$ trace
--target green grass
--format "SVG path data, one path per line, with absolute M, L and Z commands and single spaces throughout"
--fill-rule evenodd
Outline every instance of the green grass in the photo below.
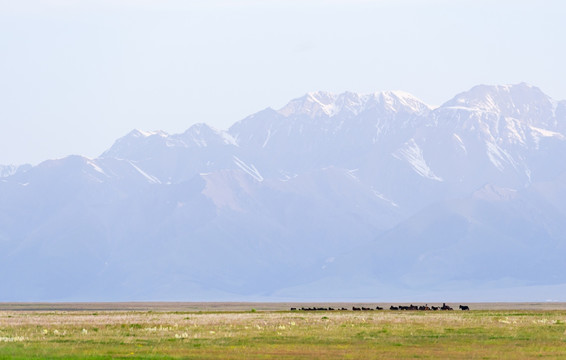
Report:
M 248 312 L 212 312 L 208 313 L 164 312 L 0 312 L 0 359 L 194 359 L 369 359 L 376 358 L 399 359 L 428 359 L 433 358 L 470 359 L 566 358 L 566 311 L 534 311 L 402 312 L 379 311 L 365 312 Z

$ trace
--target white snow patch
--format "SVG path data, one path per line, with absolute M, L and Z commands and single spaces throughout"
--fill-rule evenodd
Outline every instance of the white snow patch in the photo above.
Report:
M 305 114 L 312 117 L 318 116 L 322 113 L 330 117 L 334 116 L 338 110 L 335 104 L 336 99 L 336 95 L 322 91 L 320 92 L 311 92 L 300 98 L 293 100 L 279 110 L 279 113 L 285 116 L 296 114 Z
M 270 139 L 271 135 L 271 129 L 268 129 L 267 135 L 265 140 L 262 146 L 262 148 L 265 148 Z
M 16 173 L 18 166 L 14 165 L 10 165 L 4 166 L 0 165 L 0 177 L 7 177 L 12 175 Z
M 142 170 L 132 162 L 130 161 L 127 162 L 151 183 L 158 184 L 160 184 L 161 183 L 159 179 L 153 176 L 148 174 Z
M 0 165 L 0 178 L 7 177 L 8 177 L 15 174 L 20 171 L 27 171 L 30 167 L 31 169 L 31 165 L 26 164 L 24 165 Z
M 458 144 L 462 150 L 463 150 L 466 155 L 467 153 L 467 149 L 459 135 L 458 136 L 455 132 L 453 135 L 456 140 L 457 140 Z
M 233 145 L 237 147 L 239 147 L 239 145 L 236 139 L 237 138 L 235 138 L 226 132 L 223 131 L 222 134 L 223 139 L 226 144 Z
M 195 144 L 199 147 L 206 147 L 208 145 L 205 139 L 197 137 L 196 138 L 193 134 L 192 137 L 192 139 L 194 143 Z
M 206 124 L 200 123 L 192 126 L 186 131 L 184 135 L 190 137 L 190 141 L 199 147 L 206 147 L 217 142 L 219 140 L 228 145 L 233 145 L 237 147 L 239 146 L 235 137 L 234 137 L 225 131 L 217 129 Z
M 224 143 L 229 145 L 233 145 L 237 147 L 239 147 L 239 145 L 237 142 L 236 138 L 235 138 L 231 135 L 225 131 L 217 130 L 215 129 L 216 132 L 220 135 L 223 140 Z
M 154 135 L 158 135 L 162 137 L 166 137 L 169 135 L 168 134 L 160 130 L 154 131 L 145 131 L 137 129 L 136 129 L 132 132 L 135 137 L 148 137 Z
M 255 167 L 253 164 L 249 165 L 247 164 L 236 156 L 233 156 L 234 162 L 238 167 L 251 176 L 256 180 L 260 182 L 262 182 L 264 179 L 257 169 Z
M 387 91 L 380 93 L 382 99 L 385 104 L 389 110 L 396 113 L 398 109 L 409 110 L 414 113 L 421 113 L 432 109 L 431 107 L 420 100 L 411 94 L 403 91 L 397 90 L 392 91 Z M 375 94 L 376 96 L 379 94 Z
M 525 145 L 525 137 L 524 132 L 519 121 L 513 118 L 508 117 L 504 119 L 505 121 L 505 127 L 507 131 L 507 135 L 510 140 L 515 140 L 515 142 Z
M 557 137 L 561 139 L 564 139 L 564 137 L 561 133 L 555 132 L 548 130 L 543 129 L 530 126 L 531 130 L 532 130 L 537 133 L 544 137 Z
M 377 191 L 372 187 L 371 189 L 375 196 L 384 201 L 390 204 L 395 207 L 399 208 L 399 205 L 397 204 L 393 201 L 386 197 L 381 193 Z
M 504 157 L 498 146 L 491 142 L 487 142 L 486 144 L 487 150 L 487 154 L 491 163 L 495 166 L 498 170 L 503 171 L 504 167 L 502 161 L 504 161 Z
M 494 141 L 486 141 L 487 154 L 489 158 L 493 165 L 501 171 L 505 168 L 503 162 L 507 162 L 517 170 L 521 167 L 521 164 L 516 161 L 509 153 L 509 152 L 496 145 Z
M 443 179 L 434 174 L 426 162 L 424 158 L 422 150 L 415 141 L 414 139 L 410 139 L 409 141 L 405 143 L 403 148 L 398 149 L 395 153 L 391 154 L 397 159 L 406 161 L 410 164 L 414 171 L 423 177 L 433 180 L 438 181 L 443 181 Z
M 359 169 L 354 169 L 350 170 L 347 170 L 346 174 L 353 179 L 357 181 L 359 181 L 359 177 L 355 174 L 357 173 Z
M 481 117 L 484 113 L 494 113 L 491 111 L 489 111 L 482 109 L 472 107 L 464 106 L 457 106 L 454 105 L 450 106 L 445 106 L 441 108 L 444 110 L 451 110 L 456 111 L 461 110 L 476 114 Z
M 98 166 L 98 165 L 91 161 L 87 161 L 87 164 L 91 166 L 95 171 L 104 175 L 108 177 L 108 176 L 104 171 L 103 169 Z
M 336 94 L 320 91 L 318 92 L 311 92 L 300 98 L 294 99 L 278 111 L 283 116 L 302 114 L 314 117 L 324 115 L 328 117 L 333 117 L 345 111 L 350 114 L 357 115 L 378 103 L 393 112 L 402 109 L 409 112 L 419 113 L 430 110 L 432 108 L 417 98 L 410 94 L 402 91 L 389 91 L 378 93 L 366 94 L 362 94 L 347 92 L 340 94 Z

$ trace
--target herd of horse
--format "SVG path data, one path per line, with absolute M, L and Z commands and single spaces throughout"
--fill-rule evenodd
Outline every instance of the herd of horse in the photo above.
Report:
M 442 306 L 428 306 L 428 304 L 424 305 L 417 306 L 412 304 L 407 306 L 401 305 L 395 306 L 391 305 L 389 310 L 396 311 L 402 310 L 413 311 L 436 311 L 440 310 L 445 311 L 455 310 L 444 303 Z M 325 307 L 303 307 L 299 308 L 291 307 L 291 311 L 346 311 L 350 309 L 343 307 L 339 308 Z M 376 306 L 375 308 L 359 307 L 353 306 L 351 311 L 363 311 L 380 310 L 384 310 L 384 307 Z M 469 305 L 459 305 L 459 309 L 465 311 L 470 310 Z

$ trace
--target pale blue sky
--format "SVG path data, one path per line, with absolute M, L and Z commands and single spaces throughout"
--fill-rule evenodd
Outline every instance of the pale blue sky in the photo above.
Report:
M 566 99 L 566 1 L 398 0 L 231 0 L 182 1 L 166 0 L 0 0 L 0 164 L 38 162 L 71 154 L 96 157 L 120 137 L 134 128 L 145 130 L 161 129 L 173 133 L 182 132 L 194 123 L 203 122 L 224 129 L 241 118 L 267 107 L 279 108 L 289 100 L 310 91 L 322 90 L 340 92 L 347 90 L 365 93 L 386 90 L 405 90 L 435 106 L 478 84 L 532 83 L 555 99 Z

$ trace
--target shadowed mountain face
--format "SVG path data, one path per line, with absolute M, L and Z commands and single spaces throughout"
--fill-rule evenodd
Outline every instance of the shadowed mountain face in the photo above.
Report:
M 279 110 L 267 109 L 243 119 L 224 132 L 199 123 L 181 134 L 133 130 L 95 160 L 77 156 L 45 161 L 34 167 L 0 166 L 0 270 L 5 279 L 0 283 L 0 301 L 77 300 L 140 300 L 365 299 L 385 300 L 463 297 L 479 300 L 566 300 L 563 258 L 566 248 L 566 101 L 556 102 L 535 87 L 523 84 L 508 86 L 477 86 L 434 109 L 409 94 L 396 91 L 364 95 L 315 92 L 294 100 Z

